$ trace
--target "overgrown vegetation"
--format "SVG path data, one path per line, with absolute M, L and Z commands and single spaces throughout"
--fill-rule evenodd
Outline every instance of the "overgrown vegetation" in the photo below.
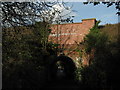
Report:
M 2 85 L 3 85 L 2 89 L 15 88 L 40 88 L 44 86 L 48 82 L 50 78 L 48 74 L 49 73 L 51 72 L 48 66 L 49 62 L 49 60 L 53 60 L 56 55 L 58 49 L 58 44 L 55 44 L 51 42 L 48 42 L 48 37 L 51 31 L 49 28 L 51 23 L 52 23 L 56 16 L 57 14 L 59 17 L 59 19 L 54 21 L 58 24 L 65 22 L 73 22 L 70 15 L 67 19 L 61 17 L 60 15 L 60 11 L 55 8 L 53 8 L 53 6 L 59 4 L 60 7 L 64 6 L 63 7 L 68 10 L 67 6 L 66 8 L 63 2 L 61 5 L 60 3 L 56 1 L 50 2 L 41 1 L 39 2 L 3 2 L 1 3 L 2 7 L 2 15 L 1 13 L 2 19 L 3 35 L 2 50 L 3 48 L 2 56 L 3 54 L 2 61 L 3 80 Z M 83 51 L 81 50 L 77 50 L 79 53 L 81 58 L 84 50 L 84 53 L 89 54 L 93 53 L 94 58 L 90 58 L 89 66 L 84 67 L 82 66 L 77 69 L 76 74 L 76 79 L 81 82 L 78 83 L 80 83 L 80 87 L 96 89 L 105 90 L 107 89 L 114 90 L 118 85 L 120 73 L 119 68 L 120 64 L 119 60 L 120 56 L 120 39 L 119 35 L 118 28 L 120 24 L 111 25 L 107 25 L 103 28 L 99 28 L 98 23 L 99 25 L 99 21 L 90 31 L 90 33 L 86 36 L 85 41 L 83 44 L 85 48 Z M 116 5 L 116 9 L 119 10 L 119 2 L 104 2 L 102 3 L 107 4 L 108 7 L 114 4 Z M 67 71 L 71 70 L 73 70 L 68 67 L 67 66 Z M 93 4 L 96 5 L 100 3 L 96 2 Z M 117 12 L 118 16 L 120 14 L 118 10 Z M 35 22 L 39 20 L 40 22 Z M 67 75 L 71 75 L 70 73 Z M 52 13 L 50 12 L 53 11 Z M 48 22 L 50 23 L 45 23 Z
M 39 88 L 43 86 L 47 81 L 47 68 L 46 70 L 48 60 L 47 58 L 51 55 L 55 55 L 55 48 L 52 43 L 48 43 L 47 39 L 50 32 L 49 26 L 47 23 L 41 22 L 40 23 L 36 23 L 35 25 L 27 27 L 22 27 L 8 28 L 4 28 L 3 31 L 3 89 L 6 88 Z
M 100 29 L 98 25 L 99 23 L 98 21 L 95 26 L 91 29 L 89 34 L 87 35 L 86 35 L 84 44 L 86 53 L 89 54 L 93 52 L 94 50 L 94 59 L 93 57 L 91 61 L 91 57 L 89 58 L 90 62 L 89 61 L 89 66 L 84 67 L 80 68 L 78 72 L 80 73 L 81 83 L 81 85 L 85 88 L 100 90 L 104 90 L 109 89 L 113 90 L 119 87 L 117 82 L 119 81 L 119 75 L 120 71 L 118 70 L 120 62 L 119 60 L 120 54 L 119 41 L 120 43 L 119 35 L 117 27 L 120 24 L 110 25 L 106 25 L 105 27 L 101 28 Z

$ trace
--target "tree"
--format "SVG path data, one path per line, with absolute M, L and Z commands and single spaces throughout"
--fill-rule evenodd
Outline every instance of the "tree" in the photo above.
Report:
M 53 21 L 52 21 L 55 16 L 55 13 L 60 14 L 59 10 L 57 10 L 51 6 L 53 6 L 55 4 L 60 2 L 47 2 L 43 1 L 45 2 L 1 2 L 2 10 L 2 23 L 3 31 L 2 29 L 3 37 L 3 77 L 3 89 L 6 88 L 32 88 L 38 88 L 43 86 L 41 85 L 45 85 L 45 83 L 47 80 L 47 61 L 50 55 L 51 55 L 51 51 L 49 50 L 54 50 L 54 44 L 49 43 L 48 40 L 48 35 L 49 35 L 51 31 L 49 28 Z M 52 55 L 55 55 L 55 53 L 52 53 Z M 10 81 L 12 82 L 7 82 Z M 52 10 L 52 14 L 51 12 Z
M 104 0 L 102 1 L 103 4 L 107 5 L 107 7 L 110 7 L 110 6 L 115 5 L 116 6 L 117 12 L 116 14 L 119 16 L 120 15 L 120 1 L 118 0 L 118 1 L 114 2 L 112 0 L 110 2 L 106 2 Z M 99 2 L 99 0 L 87 0 L 87 2 L 84 2 L 84 4 L 93 4 L 94 6 L 100 4 L 101 2 Z M 98 2 L 97 2 L 98 1 Z
M 115 90 L 113 89 L 119 88 L 119 86 L 116 80 L 118 80 L 119 76 L 119 70 L 116 69 L 120 67 L 119 66 L 120 63 L 118 57 L 119 59 L 119 36 L 118 39 L 118 41 L 114 39 L 116 39 L 116 37 L 112 37 L 112 40 L 110 36 L 119 30 L 115 30 L 114 29 L 118 29 L 113 25 L 107 25 L 101 29 L 99 29 L 99 25 L 98 27 L 99 21 L 91 30 L 90 28 L 90 33 L 85 37 L 85 41 L 83 42 L 86 50 L 87 55 L 88 54 L 92 53 L 93 48 L 94 50 L 93 55 L 94 53 L 94 58 L 90 59 L 92 58 L 90 56 L 89 60 L 91 59 L 89 66 L 84 67 L 80 70 L 81 82 L 83 86 L 89 88 L 93 88 L 97 90 L 100 89 L 110 89 Z M 114 30 L 114 32 L 114 33 L 111 33 L 109 29 Z M 106 30 L 107 33 L 103 32 L 103 30 Z M 116 34 L 118 36 L 120 35 L 118 34 Z M 111 29 L 112 26 L 113 29 L 112 29 Z
M 53 20 L 56 16 L 56 12 L 59 16 L 61 12 L 57 9 L 53 7 L 53 6 L 57 4 L 61 7 L 61 6 L 66 9 L 68 8 L 64 5 L 62 4 L 64 4 L 63 2 L 60 6 L 60 3 L 58 1 L 48 2 L 44 0 L 45 1 L 33 2 L 1 2 L 2 10 L 1 14 L 2 18 L 2 26 L 21 26 L 21 25 L 23 26 L 31 24 L 33 24 L 37 21 L 41 21 L 41 22 L 45 21 L 51 23 L 53 23 Z
M 16 28 L 18 29 L 9 28 L 3 29 L 3 40 L 4 38 L 3 45 L 3 62 L 2 60 L 3 66 L 3 89 L 6 88 L 36 88 L 34 87 L 38 88 L 43 86 L 41 85 L 44 85 L 44 81 L 45 83 L 47 79 L 46 74 L 46 56 L 49 56 L 49 52 L 47 51 L 43 51 L 43 47 L 44 48 L 41 43 L 43 43 L 40 41 L 43 41 L 41 37 L 41 36 L 36 35 L 39 34 L 36 29 L 36 33 L 35 34 L 35 29 L 34 30 L 33 26 L 29 26 L 29 28 L 28 28 L 21 26 L 19 27 Z M 14 30 L 20 31 L 18 32 L 14 32 Z M 11 81 L 11 83 L 7 82 L 10 81 Z M 40 27 L 42 27 L 41 25 Z M 44 26 L 43 27 L 44 29 Z
M 34 28 L 35 26 L 35 32 L 34 32 L 40 40 L 39 42 L 41 43 L 43 48 L 46 49 L 48 44 L 48 37 L 51 31 L 50 26 L 48 23 L 44 22 L 36 22 Z
M 38 17 L 42 17 L 39 15 L 42 15 L 44 9 L 45 10 L 46 10 L 50 7 L 52 6 L 48 6 L 46 2 L 35 3 L 31 2 L 2 2 L 1 5 L 2 3 L 1 7 L 2 5 L 2 21 L 3 25 L 6 25 L 4 26 L 9 25 L 15 26 L 18 25 L 27 25 L 32 23 L 36 20 L 34 19 L 43 19 Z

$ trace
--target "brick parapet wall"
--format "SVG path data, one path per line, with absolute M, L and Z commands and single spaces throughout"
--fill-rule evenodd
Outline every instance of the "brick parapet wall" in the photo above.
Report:
M 75 44 L 77 42 L 78 43 L 82 41 L 84 39 L 85 35 L 89 33 L 90 27 L 91 29 L 94 25 L 96 21 L 95 19 L 87 19 L 89 20 L 85 19 L 81 21 L 83 22 L 81 23 L 73 23 L 67 24 L 53 25 L 51 26 L 52 32 L 51 30 L 51 35 L 49 36 L 49 40 L 55 43 L 62 44 Z
M 70 57 L 74 60 L 78 59 L 79 57 L 79 53 L 75 51 L 74 51 L 77 46 L 77 44 L 78 44 L 84 40 L 85 35 L 89 33 L 90 29 L 95 25 L 96 21 L 96 19 L 83 19 L 81 23 L 72 23 L 56 25 L 52 25 L 51 28 L 52 29 L 51 34 L 49 37 L 49 41 L 51 41 L 55 43 L 60 44 L 61 49 L 62 48 L 65 48 L 63 52 L 66 53 L 64 54 Z M 88 55 L 84 56 L 83 57 L 83 62 L 81 63 L 88 65 L 89 62 L 87 58 L 90 56 Z

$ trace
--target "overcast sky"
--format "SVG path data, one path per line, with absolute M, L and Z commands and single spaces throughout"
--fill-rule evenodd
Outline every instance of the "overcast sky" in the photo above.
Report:
M 111 5 L 113 6 L 107 8 L 106 5 L 102 4 L 97 5 L 95 6 L 92 4 L 90 4 L 84 5 L 83 2 L 70 2 L 69 1 L 68 6 L 72 6 L 72 10 L 73 10 L 77 11 L 73 13 L 75 13 L 74 16 L 75 14 L 74 22 L 81 22 L 81 19 L 92 18 L 97 18 L 95 19 L 103 21 L 99 24 L 108 24 L 106 23 L 111 24 L 118 23 L 118 16 L 116 15 L 117 9 L 116 11 L 115 5 Z

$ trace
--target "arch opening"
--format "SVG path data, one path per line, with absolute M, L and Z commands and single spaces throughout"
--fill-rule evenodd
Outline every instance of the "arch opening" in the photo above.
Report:
M 66 56 L 62 55 L 60 56 L 58 56 L 50 66 L 50 74 L 52 79 L 55 80 L 63 80 L 61 81 L 66 80 L 71 80 L 75 78 L 75 72 L 76 68 L 75 64 L 72 59 Z

